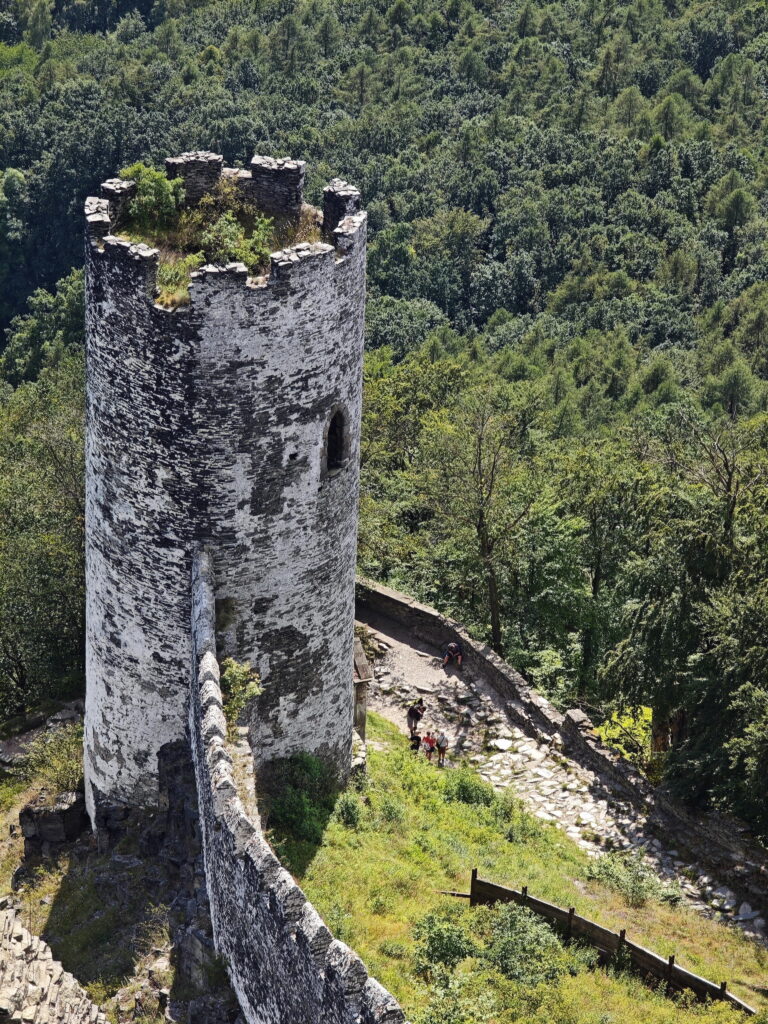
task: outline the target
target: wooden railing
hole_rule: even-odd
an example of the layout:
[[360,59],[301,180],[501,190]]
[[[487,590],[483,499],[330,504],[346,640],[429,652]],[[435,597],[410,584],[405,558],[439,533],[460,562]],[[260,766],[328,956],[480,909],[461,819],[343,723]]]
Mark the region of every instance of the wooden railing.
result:
[[718,984],[684,969],[677,964],[674,955],[665,958],[627,939],[625,930],[616,933],[575,913],[575,908],[562,908],[530,895],[525,886],[519,891],[478,878],[477,869],[472,870],[470,894],[449,893],[456,896],[468,897],[471,906],[501,902],[513,902],[527,908],[557,925],[567,938],[576,938],[586,941],[597,948],[608,958],[620,952],[627,956],[633,967],[640,972],[665,982],[670,990],[691,989],[699,998],[723,999],[751,1016],[756,1014],[756,1010],[728,991],[726,981]]

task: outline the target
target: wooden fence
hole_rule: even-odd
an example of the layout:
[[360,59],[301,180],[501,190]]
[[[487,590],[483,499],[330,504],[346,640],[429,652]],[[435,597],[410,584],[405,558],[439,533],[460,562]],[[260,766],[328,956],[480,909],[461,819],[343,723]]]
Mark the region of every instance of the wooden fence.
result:
[[628,956],[631,963],[638,971],[666,983],[670,990],[691,989],[698,997],[725,1000],[749,1015],[755,1015],[757,1011],[728,991],[726,981],[717,984],[682,968],[675,961],[675,955],[664,958],[626,938],[625,930],[616,933],[576,914],[574,908],[565,909],[529,895],[526,886],[521,891],[497,885],[477,877],[477,869],[472,870],[470,894],[450,893],[470,899],[470,906],[500,902],[512,902],[526,907],[557,925],[567,938],[577,938],[588,942],[600,950],[607,958],[621,951]]

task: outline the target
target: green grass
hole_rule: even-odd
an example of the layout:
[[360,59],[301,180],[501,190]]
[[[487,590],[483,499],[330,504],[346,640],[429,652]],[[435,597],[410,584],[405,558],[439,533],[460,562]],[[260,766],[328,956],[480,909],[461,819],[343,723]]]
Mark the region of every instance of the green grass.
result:
[[387,745],[383,751],[369,749],[368,778],[360,797],[362,812],[356,825],[343,824],[349,815],[331,814],[321,840],[301,840],[273,829],[275,845],[335,934],[356,949],[372,972],[401,1002],[412,1020],[420,1024],[449,1020],[454,1024],[550,1021],[554,1024],[668,1024],[695,1021],[741,1022],[742,1015],[722,1004],[705,1007],[676,1003],[642,985],[636,977],[583,969],[548,986],[522,988],[469,958],[437,983],[419,973],[416,927],[429,911],[463,916],[477,913],[437,890],[468,891],[471,868],[502,885],[527,885],[532,894],[564,906],[574,905],[579,913],[616,930],[626,927],[629,937],[665,955],[674,952],[680,964],[716,981],[727,979],[731,990],[758,1008],[768,1008],[768,957],[765,949],[687,909],[652,903],[630,911],[617,891],[589,878],[589,857],[556,827],[539,823],[513,803],[503,813],[497,804],[447,799],[446,787],[457,790],[455,778],[409,753],[406,740],[391,723],[370,714],[367,737]]
[[11,809],[16,803],[20,794],[28,787],[28,783],[17,776],[10,775],[0,771],[0,813],[4,813]]

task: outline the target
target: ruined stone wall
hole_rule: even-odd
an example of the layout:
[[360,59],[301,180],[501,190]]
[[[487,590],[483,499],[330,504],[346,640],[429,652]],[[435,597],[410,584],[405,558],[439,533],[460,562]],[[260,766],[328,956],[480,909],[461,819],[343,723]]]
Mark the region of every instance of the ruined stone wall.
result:
[[223,710],[216,653],[214,571],[209,553],[202,553],[194,560],[191,613],[193,644],[189,729],[197,785],[207,886],[216,949],[226,962],[230,980],[248,1024],[402,1024],[404,1017],[393,997],[369,976],[361,960],[346,945],[334,939],[312,905],[274,855],[262,833],[257,814],[247,812],[238,792],[226,739],[226,722]]
[[576,708],[561,714],[517,672],[486,645],[474,640],[459,623],[406,595],[367,580],[357,580],[358,616],[364,620],[372,613],[382,615],[402,625],[415,636],[440,649],[451,640],[461,640],[467,665],[476,669],[505,699],[505,712],[529,735],[546,742],[559,735],[563,750],[570,758],[594,771],[615,796],[643,809],[652,828],[714,876],[725,881],[742,898],[768,915],[768,851],[751,839],[743,825],[715,813],[694,815],[662,789],[656,789],[625,759],[602,743],[595,733],[587,714]]
[[[358,212],[359,194],[341,181],[329,186],[329,231],[324,242],[305,243],[272,255],[270,274],[253,281],[242,264],[203,268],[193,278],[190,303],[170,312],[154,304],[158,252],[114,236],[115,219],[132,192],[130,184],[113,179],[87,204],[86,283],[87,417],[86,446],[86,796],[93,823],[111,803],[153,804],[157,797],[156,751],[184,735],[189,637],[191,551],[197,543],[211,543],[219,566],[217,610],[221,651],[255,664],[265,686],[251,738],[257,761],[305,750],[324,756],[342,777],[349,771],[352,735],[353,602],[365,284],[365,214]],[[194,153],[167,161],[169,175],[184,177],[194,202],[225,172],[262,198],[273,187],[272,207],[288,216],[300,209],[304,164],[255,159],[251,174],[224,169],[216,154]],[[344,459],[330,471],[326,465],[329,424],[338,410],[344,418]]]

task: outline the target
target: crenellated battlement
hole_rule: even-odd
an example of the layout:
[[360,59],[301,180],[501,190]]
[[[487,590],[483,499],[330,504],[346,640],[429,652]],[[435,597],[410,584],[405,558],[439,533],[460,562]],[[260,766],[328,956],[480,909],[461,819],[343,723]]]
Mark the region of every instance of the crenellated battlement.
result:
[[[266,214],[290,218],[309,213],[322,227],[324,242],[300,242],[270,254],[270,269],[264,275],[252,276],[243,263],[231,263],[224,266],[207,265],[191,274],[190,304],[212,286],[229,287],[235,283],[254,292],[263,291],[267,302],[270,288],[283,285],[298,272],[318,273],[324,265],[340,265],[365,244],[367,215],[360,210],[360,190],[340,179],[333,179],[324,190],[322,212],[303,203],[303,186],[306,166],[303,161],[254,156],[249,170],[224,167],[222,156],[201,150],[165,159],[165,169],[169,178],[181,178],[184,182],[186,204],[194,205],[224,177],[232,179],[247,199]],[[117,274],[128,272],[131,283],[154,308],[165,313],[178,314],[189,307],[167,308],[156,303],[159,250],[143,243],[132,242],[113,233],[127,204],[136,192],[135,182],[113,177],[102,183],[100,197],[88,197],[85,202],[86,227],[92,258],[113,263]]]
[[299,214],[303,204],[303,193],[306,165],[303,161],[287,159],[276,160],[270,157],[256,155],[251,159],[250,170],[252,187],[251,191],[252,201],[258,206],[268,212],[284,214]]
[[208,192],[212,190],[222,175],[223,159],[221,155],[205,151],[183,153],[179,156],[166,158],[165,163],[166,173],[169,179],[180,178],[184,183],[186,205],[195,205]]

